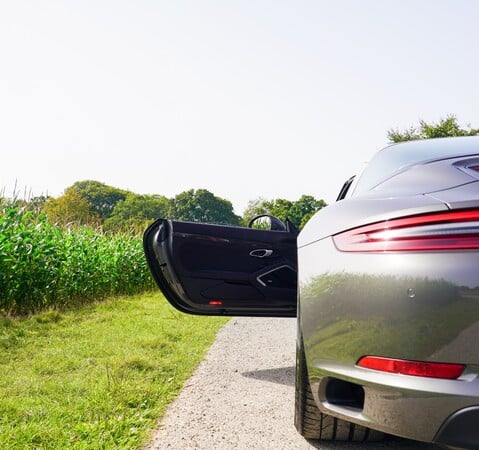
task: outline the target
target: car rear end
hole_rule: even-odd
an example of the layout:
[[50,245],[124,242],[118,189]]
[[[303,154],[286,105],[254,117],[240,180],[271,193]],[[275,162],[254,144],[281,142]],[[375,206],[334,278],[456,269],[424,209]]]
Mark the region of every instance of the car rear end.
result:
[[299,321],[312,391],[319,409],[324,413],[374,429],[409,438],[466,448],[479,448],[479,428],[475,425],[479,417],[479,271],[479,159],[474,154],[416,165],[390,178],[365,194],[348,198],[329,207],[313,218],[299,237],[298,252],[300,298]]

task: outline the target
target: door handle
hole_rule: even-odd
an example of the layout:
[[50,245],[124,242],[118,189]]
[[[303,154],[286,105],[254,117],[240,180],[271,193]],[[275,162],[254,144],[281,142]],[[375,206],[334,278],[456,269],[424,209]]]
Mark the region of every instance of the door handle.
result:
[[258,250],[254,250],[249,253],[250,256],[261,258],[269,257],[273,254],[273,250],[267,249],[256,249]]

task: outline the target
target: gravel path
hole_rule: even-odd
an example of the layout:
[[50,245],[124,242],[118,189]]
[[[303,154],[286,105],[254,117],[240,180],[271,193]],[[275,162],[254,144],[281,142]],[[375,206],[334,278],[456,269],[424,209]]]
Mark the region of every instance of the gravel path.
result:
[[182,449],[226,450],[230,449],[299,450],[307,449],[342,450],[350,449],[359,450],[386,448],[432,450],[438,447],[390,437],[378,444],[325,444],[306,440],[297,433],[293,425],[294,403],[294,376],[296,325],[294,319],[233,318],[219,333],[205,360],[201,363],[161,422],[148,450]]

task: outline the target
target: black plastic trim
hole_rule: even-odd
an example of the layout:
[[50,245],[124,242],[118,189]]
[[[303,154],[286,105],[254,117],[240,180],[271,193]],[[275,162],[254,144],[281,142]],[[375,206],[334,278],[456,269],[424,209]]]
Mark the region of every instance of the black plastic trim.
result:
[[473,406],[458,411],[449,416],[443,424],[436,435],[434,442],[443,445],[473,450],[479,450],[479,406]]

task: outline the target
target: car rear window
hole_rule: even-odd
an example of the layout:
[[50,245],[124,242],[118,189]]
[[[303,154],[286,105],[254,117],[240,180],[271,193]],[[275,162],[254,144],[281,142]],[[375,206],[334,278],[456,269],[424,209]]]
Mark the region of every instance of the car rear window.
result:
[[373,188],[382,182],[388,179],[395,174],[408,167],[421,163],[466,155],[479,153],[479,137],[462,137],[460,138],[443,138],[413,141],[402,143],[392,145],[381,150],[375,155],[367,165],[359,178],[354,191],[353,196],[357,196]]

